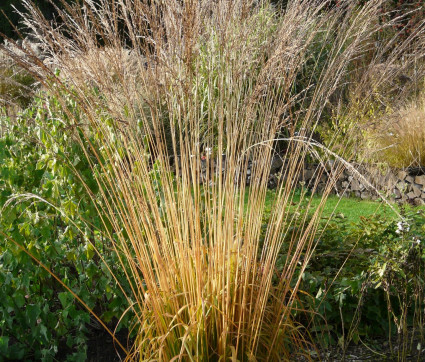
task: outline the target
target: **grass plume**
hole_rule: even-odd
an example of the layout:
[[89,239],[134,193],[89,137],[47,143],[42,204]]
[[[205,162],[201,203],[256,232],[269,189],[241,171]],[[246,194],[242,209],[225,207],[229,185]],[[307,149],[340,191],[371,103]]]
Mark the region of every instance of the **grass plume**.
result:
[[[61,26],[49,23],[31,3],[24,0],[29,13],[24,16],[27,27],[34,29],[50,60],[50,65],[25,59],[8,49],[9,55],[33,72],[48,91],[55,94],[67,116],[63,121],[73,132],[73,137],[85,150],[100,190],[101,203],[92,195],[105,224],[105,230],[132,288],[127,295],[128,307],[133,314],[137,337],[127,360],[289,360],[309,346],[308,335],[293,319],[293,305],[297,298],[300,277],[314,250],[314,239],[321,213],[332,185],[326,187],[322,200],[311,218],[301,220],[302,227],[292,228],[297,221],[290,207],[303,161],[309,151],[309,141],[328,101],[346,75],[351,61],[365,52],[366,46],[379,26],[377,22],[381,1],[373,1],[360,8],[350,1],[342,1],[340,7],[329,7],[330,2],[291,0],[285,10],[278,10],[266,1],[197,1],[87,0],[74,6],[64,3],[64,10],[57,10],[62,20]],[[283,129],[293,136],[297,131],[306,142],[294,142],[287,137],[287,167],[278,188],[268,222],[264,229],[264,206],[275,138]],[[307,79],[306,89],[294,91],[299,76],[311,60],[310,49],[319,46],[319,52],[327,55],[316,76]],[[282,250],[286,252],[284,266],[278,271],[276,262]],[[248,162],[252,163],[249,188],[246,184]],[[78,113],[67,105],[77,104]]]

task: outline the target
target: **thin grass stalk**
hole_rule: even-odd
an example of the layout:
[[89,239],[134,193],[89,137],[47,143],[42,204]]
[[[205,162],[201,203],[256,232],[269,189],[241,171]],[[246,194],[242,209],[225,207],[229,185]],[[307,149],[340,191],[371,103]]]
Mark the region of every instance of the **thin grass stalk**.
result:
[[[257,3],[248,1],[190,2],[125,0],[96,2],[88,0],[80,7],[67,6],[58,11],[64,23],[60,28],[47,23],[31,2],[25,2],[30,14],[24,18],[29,26],[38,29],[52,62],[61,72],[56,74],[46,66],[38,67],[37,73],[44,85],[61,101],[70,124],[81,132],[76,139],[86,151],[86,157],[95,156],[91,166],[100,190],[103,207],[99,209],[101,218],[114,229],[109,238],[131,287],[129,305],[136,317],[137,338],[127,360],[213,360],[217,359],[264,360],[292,359],[295,348],[306,348],[305,335],[293,319],[292,312],[299,291],[300,277],[314,251],[314,238],[330,186],[325,190],[321,203],[310,219],[302,219],[302,228],[290,229],[298,222],[289,210],[302,166],[307,155],[311,135],[321,116],[324,106],[344,77],[352,59],[362,54],[381,1],[373,2],[360,10],[351,3],[327,12],[326,5],[316,7],[312,1],[292,1],[281,16],[266,2]],[[291,122],[293,131],[301,130],[301,139],[288,138],[286,180],[280,182],[265,235],[261,230],[274,141],[280,129]],[[324,37],[336,37],[327,61],[315,85],[312,77],[309,82],[312,92],[291,93],[318,33],[324,27],[328,32]],[[80,126],[75,114],[66,110],[66,96],[78,104],[87,126]],[[286,263],[275,284],[276,262],[282,248],[287,250]],[[252,162],[250,187],[246,183],[248,162]],[[282,114],[288,110],[294,115],[282,120]],[[259,30],[265,24],[269,26],[263,36]],[[204,156],[207,171],[202,171]]]

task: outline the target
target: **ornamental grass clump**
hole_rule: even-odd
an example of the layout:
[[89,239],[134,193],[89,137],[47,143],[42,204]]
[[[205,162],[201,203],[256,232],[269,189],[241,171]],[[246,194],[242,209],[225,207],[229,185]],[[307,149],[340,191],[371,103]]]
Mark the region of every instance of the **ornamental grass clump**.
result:
[[423,167],[425,164],[425,130],[424,126],[425,114],[424,102],[420,99],[419,101],[411,102],[397,111],[385,120],[382,125],[374,135],[375,146],[378,150],[375,158],[387,160],[388,164],[394,167],[404,168],[409,167]]
[[[285,10],[276,9],[266,1],[197,1],[87,0],[72,6],[64,2],[60,26],[47,22],[36,8],[25,1],[29,13],[25,17],[26,26],[36,29],[50,59],[50,66],[40,62],[30,67],[46,89],[57,97],[66,116],[62,119],[75,142],[79,142],[86,153],[99,189],[97,196],[87,188],[105,226],[102,232],[117,255],[130,287],[126,294],[129,312],[133,317],[134,342],[126,351],[128,360],[289,360],[309,348],[308,331],[302,329],[293,317],[301,276],[314,250],[314,236],[332,181],[324,188],[322,202],[309,216],[295,217],[291,204],[306,154],[316,155],[311,136],[327,101],[344,75],[350,61],[364,51],[364,44],[378,27],[376,20],[380,1],[374,1],[358,9],[350,0],[334,7],[312,1],[291,1]],[[265,200],[274,144],[282,129],[287,129],[285,165],[267,224],[263,222]],[[300,72],[309,59],[308,52],[319,32],[326,45],[327,56],[318,75],[310,79],[308,92],[294,90]],[[276,265],[278,257],[283,261],[279,270]]]

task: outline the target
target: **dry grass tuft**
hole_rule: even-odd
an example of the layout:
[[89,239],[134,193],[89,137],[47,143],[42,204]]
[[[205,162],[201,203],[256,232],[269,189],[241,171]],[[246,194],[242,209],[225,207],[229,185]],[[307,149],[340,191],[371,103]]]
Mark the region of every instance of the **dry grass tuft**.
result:
[[[29,27],[35,28],[59,73],[39,64],[39,79],[63,104],[69,126],[80,131],[78,141],[96,160],[91,167],[101,190],[99,213],[112,232],[105,230],[133,289],[127,296],[129,311],[133,313],[137,337],[127,360],[289,360],[306,350],[308,333],[294,322],[292,315],[302,272],[308,264],[314,248],[314,238],[322,210],[332,185],[327,185],[320,205],[310,218],[299,220],[289,211],[302,163],[309,151],[309,138],[320,119],[324,107],[346,74],[350,62],[365,51],[364,45],[378,29],[379,1],[373,1],[359,9],[350,1],[329,9],[315,1],[291,1],[285,11],[279,12],[266,1],[198,1],[86,0],[82,6],[66,7],[61,28],[51,25],[26,1],[30,14],[25,18]],[[291,135],[297,130],[306,142],[288,140],[287,152],[288,166],[276,193],[276,198],[264,231],[264,206],[275,136],[286,128]],[[297,78],[309,59],[309,48],[326,45],[326,58],[317,77],[308,80],[308,90],[294,91]],[[253,163],[250,188],[244,184],[248,160]],[[78,116],[65,106],[70,99],[79,106]],[[285,263],[278,271],[276,262],[283,249]],[[206,161],[206,175],[201,172],[201,157]],[[316,43],[319,35],[328,42]]]
[[417,101],[409,104],[393,114],[378,130],[375,134],[375,145],[377,152],[376,159],[386,159],[390,166],[403,168],[404,167],[420,167],[425,165],[425,108],[423,102]]

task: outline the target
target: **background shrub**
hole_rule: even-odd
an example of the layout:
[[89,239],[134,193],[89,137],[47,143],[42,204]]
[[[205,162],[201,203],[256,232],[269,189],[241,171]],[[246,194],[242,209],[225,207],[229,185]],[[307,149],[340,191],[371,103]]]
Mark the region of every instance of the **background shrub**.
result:
[[[317,241],[316,252],[303,276],[302,288],[309,295],[301,298],[301,305],[310,309],[313,316],[310,329],[325,346],[335,342],[344,350],[351,341],[359,343],[387,336],[392,353],[398,355],[399,360],[403,360],[402,352],[407,353],[407,345],[413,342],[420,343],[421,339],[414,333],[409,333],[412,329],[421,333],[421,318],[424,305],[423,292],[423,280],[425,269],[425,255],[423,245],[423,239],[425,235],[423,210],[411,210],[404,213],[405,221],[401,222],[384,214],[361,219],[359,223],[352,223],[348,218],[335,218],[320,235]],[[398,342],[390,343],[394,335],[398,335]],[[397,345],[399,349],[392,349]]]
[[[9,126],[0,139],[0,203],[1,207],[0,230],[0,326],[1,331],[0,356],[9,359],[23,359],[27,358],[53,360],[59,352],[68,356],[67,360],[81,361],[86,358],[88,325],[95,323],[88,311],[75,301],[74,297],[45,270],[11,240],[16,242],[63,280],[65,284],[81,297],[89,307],[107,323],[120,317],[124,310],[123,296],[109,271],[96,253],[95,247],[102,251],[102,257],[111,265],[117,264],[117,257],[105,240],[105,228],[85,187],[89,187],[91,192],[96,196],[98,188],[83,151],[73,140],[74,130],[67,128],[62,121],[64,114],[61,106],[55,97],[44,95],[12,121],[3,115],[2,124]],[[122,322],[127,326],[128,314]],[[78,111],[69,103],[70,110]],[[17,194],[22,197],[13,199]],[[114,270],[118,276],[120,271]]]

